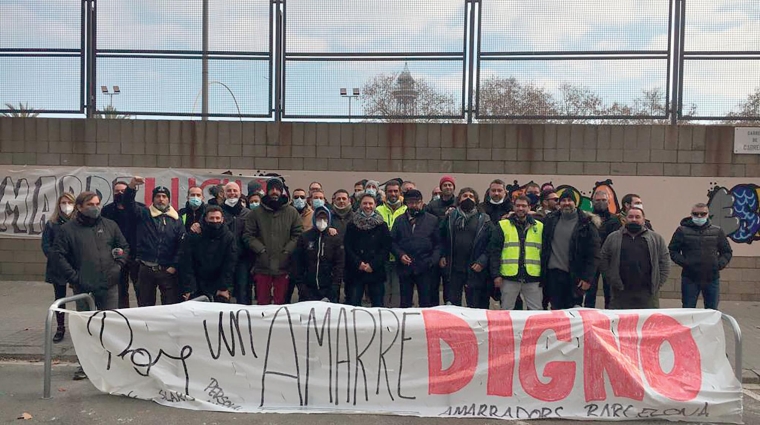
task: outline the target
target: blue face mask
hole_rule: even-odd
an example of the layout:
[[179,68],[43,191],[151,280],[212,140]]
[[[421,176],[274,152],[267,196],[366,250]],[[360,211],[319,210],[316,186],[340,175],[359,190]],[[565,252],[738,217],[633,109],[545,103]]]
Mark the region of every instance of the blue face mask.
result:
[[260,204],[259,202],[252,202],[251,204],[250,202],[249,208],[252,210],[258,208]]
[[702,226],[706,224],[708,219],[706,218],[708,217],[692,217],[692,220],[694,224],[698,226]]
[[191,197],[193,198],[189,198],[188,202],[191,207],[193,208],[197,208],[201,206],[202,204],[202,199],[197,197]]
[[296,209],[301,210],[306,206],[306,199],[296,198],[293,201],[293,205]]
[[365,189],[365,193],[371,195],[371,196],[375,196],[377,194],[377,190],[375,189]]
[[312,201],[312,205],[315,210],[318,208],[322,207],[325,205],[325,201],[322,199],[313,199]]

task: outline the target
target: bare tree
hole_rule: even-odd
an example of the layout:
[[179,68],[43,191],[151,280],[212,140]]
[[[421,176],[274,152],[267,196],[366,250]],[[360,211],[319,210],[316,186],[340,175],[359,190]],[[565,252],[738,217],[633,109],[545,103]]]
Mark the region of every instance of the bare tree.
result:
[[537,117],[557,115],[558,107],[551,93],[544,88],[532,83],[522,83],[513,77],[508,78],[490,77],[482,82],[478,94],[478,108],[480,115],[501,117],[506,116],[514,116]]
[[397,96],[393,94],[398,88],[396,75],[382,73],[375,76],[362,86],[362,94],[361,98],[364,114],[372,116],[384,116],[383,121],[393,122],[398,121],[404,121],[404,115],[417,115],[429,118],[413,119],[418,122],[445,121],[435,117],[453,116],[461,114],[461,110],[452,94],[443,92],[434,87],[421,77],[417,77],[414,81],[416,96],[414,103],[413,113],[404,112],[399,106]]
[[730,117],[756,118],[753,120],[748,121],[744,120],[735,120],[736,123],[742,122],[747,123],[753,123],[760,122],[760,86],[755,89],[755,91],[748,95],[746,100],[737,105],[736,110],[727,115]]

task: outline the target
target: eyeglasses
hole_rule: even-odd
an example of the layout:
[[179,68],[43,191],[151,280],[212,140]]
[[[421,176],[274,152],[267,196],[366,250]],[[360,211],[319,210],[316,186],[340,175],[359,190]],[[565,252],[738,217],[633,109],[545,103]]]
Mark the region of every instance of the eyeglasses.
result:
[[692,212],[692,216],[697,217],[706,217],[708,216],[708,212]]

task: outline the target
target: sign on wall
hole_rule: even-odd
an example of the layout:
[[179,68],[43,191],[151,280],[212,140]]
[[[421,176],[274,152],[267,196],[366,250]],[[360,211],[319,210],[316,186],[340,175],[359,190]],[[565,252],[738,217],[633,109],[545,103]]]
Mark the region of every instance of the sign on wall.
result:
[[175,305],[111,311],[71,313],[70,328],[78,357],[92,383],[103,392],[154,401],[159,404],[197,410],[252,412],[286,412],[373,413],[433,417],[470,417],[512,419],[557,418],[619,420],[646,419],[741,423],[741,388],[726,357],[720,312],[709,310],[652,310],[621,313],[585,309],[544,312],[494,311],[449,307],[430,309],[368,309],[316,302],[284,306],[243,306],[213,303],[188,302]]
[[734,144],[734,154],[760,154],[760,127],[735,127]]

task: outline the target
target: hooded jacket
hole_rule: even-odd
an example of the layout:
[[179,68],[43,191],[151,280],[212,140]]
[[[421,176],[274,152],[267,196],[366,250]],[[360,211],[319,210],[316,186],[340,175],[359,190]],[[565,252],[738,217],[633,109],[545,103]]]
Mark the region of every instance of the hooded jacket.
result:
[[[358,211],[353,216],[347,227],[344,240],[345,256],[345,280],[349,281],[361,279],[365,281],[378,282],[384,282],[386,277],[385,272],[385,265],[388,260],[391,247],[391,240],[390,231],[380,215],[376,211],[369,217],[364,216],[362,212]],[[360,262],[368,263],[373,270],[371,274],[359,270]]]
[[63,280],[78,288],[78,292],[88,292],[104,290],[117,283],[121,264],[115,260],[112,254],[113,249],[120,248],[125,252],[124,259],[128,253],[129,247],[117,224],[111,220],[101,217],[91,221],[80,218],[75,218],[62,225],[59,233],[56,237],[51,254],[54,266]]
[[45,282],[54,284],[55,285],[66,285],[66,279],[60,274],[60,270],[55,267],[52,256],[52,250],[56,239],[60,232],[61,226],[70,221],[60,214],[57,222],[47,221],[44,230],[43,230],[41,243],[43,252],[47,259],[45,275]]
[[[399,276],[416,275],[429,272],[430,269],[439,263],[441,253],[440,236],[440,220],[433,214],[424,212],[415,219],[415,224],[412,224],[408,213],[399,216],[395,221],[391,231],[392,245],[392,252],[397,259],[397,268]],[[412,258],[412,264],[407,266],[400,260],[405,254]]]
[[212,231],[202,223],[202,234],[191,233],[187,234],[182,243],[181,260],[179,270],[182,288],[182,293],[205,294],[212,300],[218,290],[227,290],[233,288],[233,279],[237,255],[235,238],[226,225],[222,225],[218,231]]
[[293,256],[293,270],[292,277],[295,283],[305,293],[299,295],[301,299],[316,300],[326,298],[336,303],[340,285],[343,279],[345,256],[341,235],[330,236],[327,230],[320,232],[315,225],[318,212],[325,211],[328,217],[328,228],[332,226],[332,215],[328,207],[322,206],[314,211],[311,229],[301,234],[298,240],[297,246]]
[[[578,216],[578,221],[571,235],[569,259],[571,278],[576,282],[582,280],[590,283],[596,273],[600,259],[600,241],[598,231],[601,221],[598,216],[576,209]],[[544,220],[544,229],[542,247],[542,274],[546,273],[552,252],[552,242],[557,224],[561,218],[561,211],[548,215]]]
[[243,236],[243,244],[256,255],[254,273],[275,276],[288,274],[290,258],[296,247],[298,238],[303,232],[302,220],[297,210],[289,204],[286,196],[281,196],[276,203],[272,201],[268,194],[262,200],[260,207],[253,210],[246,215]]
[[720,227],[713,225],[709,219],[705,225],[697,226],[689,216],[680,221],[680,226],[675,232],[668,247],[671,259],[682,268],[682,276],[696,283],[705,284],[711,283],[719,278],[719,271],[725,268],[732,258],[732,249],[724,232]]
[[148,208],[137,205],[135,201],[136,191],[128,186],[124,194],[124,207],[133,214],[136,219],[137,238],[135,256],[137,260],[157,264],[164,267],[172,267],[177,268],[179,264],[179,254],[181,241],[185,234],[185,227],[179,218],[179,214],[170,206],[166,212],[162,212],[152,205]]

